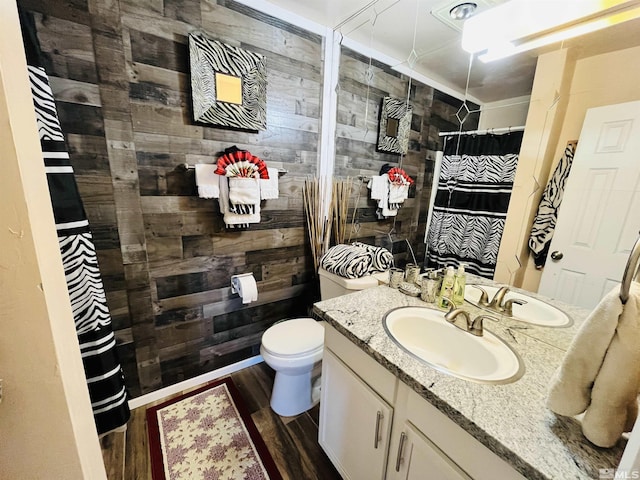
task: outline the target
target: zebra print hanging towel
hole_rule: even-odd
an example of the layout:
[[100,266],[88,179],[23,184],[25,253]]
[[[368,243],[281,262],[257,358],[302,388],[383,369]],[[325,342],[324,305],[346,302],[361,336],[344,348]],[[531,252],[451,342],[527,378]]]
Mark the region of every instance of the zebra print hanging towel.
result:
[[20,20],[37,123],[64,270],[77,334],[90,398],[98,434],[103,434],[121,427],[126,424],[130,416],[123,373],[116,350],[116,342],[91,232],[79,193],[67,150],[48,76],[40,62],[40,49],[32,16],[20,9]]
[[545,264],[549,248],[554,232],[558,214],[564,191],[567,179],[569,175],[574,155],[575,145],[570,142],[565,148],[564,153],[560,160],[543,193],[536,216],[533,223],[528,244],[530,249],[533,253],[534,261],[537,269],[543,268]]

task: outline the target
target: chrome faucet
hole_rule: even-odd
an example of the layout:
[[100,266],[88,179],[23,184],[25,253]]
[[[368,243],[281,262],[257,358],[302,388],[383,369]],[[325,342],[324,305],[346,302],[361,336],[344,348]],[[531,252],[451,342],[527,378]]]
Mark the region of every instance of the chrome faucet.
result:
[[[444,316],[445,320],[450,323],[459,328],[466,331],[470,331],[472,325],[472,321],[467,311],[466,311],[461,308],[457,308],[456,309],[454,305]],[[458,316],[464,317],[465,323],[465,328],[460,327],[456,322]]]
[[[495,321],[499,320],[488,315],[480,315],[472,320],[468,312],[460,308],[456,308],[454,303],[448,300],[450,299],[445,299],[447,303],[451,305],[450,310],[445,314],[444,318],[456,327],[473,335],[478,336],[483,336],[484,331],[483,322],[484,319],[489,319]],[[457,323],[457,319],[460,315],[465,319],[464,328]]]
[[522,305],[526,304],[526,301],[519,299],[511,299],[504,301],[504,297],[510,290],[508,286],[501,286],[490,302],[488,299],[488,293],[481,287],[476,285],[472,285],[481,291],[481,295],[478,304],[510,317],[513,317],[513,304]]
[[523,300],[517,299],[510,299],[505,302],[501,308],[502,308],[502,313],[507,316],[511,317],[513,316],[513,312],[512,310],[513,304],[522,305],[526,304],[527,302]]
[[502,308],[502,303],[505,296],[510,290],[508,286],[502,286],[496,293],[491,301],[488,306],[488,307],[493,309],[498,310]]
[[488,299],[488,295],[486,291],[481,287],[477,285],[470,285],[473,287],[479,290],[480,290],[481,294],[479,301],[478,299],[478,304],[483,306],[488,307],[490,303]]
[[479,336],[483,336],[484,331],[484,327],[483,320],[488,319],[494,321],[499,321],[498,319],[493,317],[489,315],[480,315],[472,321],[470,329],[468,331],[474,335]]

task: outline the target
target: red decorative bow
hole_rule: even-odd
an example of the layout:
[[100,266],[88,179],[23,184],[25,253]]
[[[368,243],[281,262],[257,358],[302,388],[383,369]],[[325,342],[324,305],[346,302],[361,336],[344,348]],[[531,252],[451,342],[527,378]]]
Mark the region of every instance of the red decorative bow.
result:
[[264,161],[247,151],[240,150],[226,153],[218,159],[217,167],[214,173],[220,175],[224,175],[230,177],[243,177],[248,178],[257,176],[262,179],[268,179],[269,176],[266,164]]

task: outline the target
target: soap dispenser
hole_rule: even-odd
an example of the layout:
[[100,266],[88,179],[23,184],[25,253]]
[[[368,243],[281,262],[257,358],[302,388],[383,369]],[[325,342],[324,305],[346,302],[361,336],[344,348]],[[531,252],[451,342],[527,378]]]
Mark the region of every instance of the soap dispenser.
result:
[[445,298],[453,303],[453,292],[455,280],[455,276],[454,269],[452,266],[447,267],[440,292],[440,297],[438,303],[440,308],[447,308],[451,305],[446,300],[442,300]]
[[455,274],[452,300],[455,305],[459,307],[463,305],[464,301],[465,288],[466,284],[466,277],[464,264],[461,263],[458,267],[457,273]]

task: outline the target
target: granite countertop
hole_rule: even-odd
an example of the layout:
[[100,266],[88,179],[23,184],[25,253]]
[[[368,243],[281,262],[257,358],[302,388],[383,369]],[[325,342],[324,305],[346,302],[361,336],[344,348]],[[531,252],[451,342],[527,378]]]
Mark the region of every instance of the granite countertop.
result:
[[[514,383],[501,385],[470,382],[438,371],[419,361],[396,345],[385,332],[382,323],[383,314],[392,308],[403,306],[434,306],[414,297],[410,297],[386,285],[315,303],[314,314],[327,322],[475,438],[529,479],[599,479],[599,468],[617,468],[627,441],[623,438],[611,450],[594,447],[582,434],[580,422],[577,418],[557,416],[545,407],[546,392],[552,375],[561,363],[566,350],[589,311],[548,299],[540,295],[524,292],[529,295],[551,303],[572,317],[574,324],[565,328],[542,327],[504,318],[499,322],[485,322],[485,328],[500,337],[519,354],[525,365],[525,374]],[[469,311],[473,316],[487,312],[465,302],[464,309]],[[467,283],[497,284],[469,274]]]

